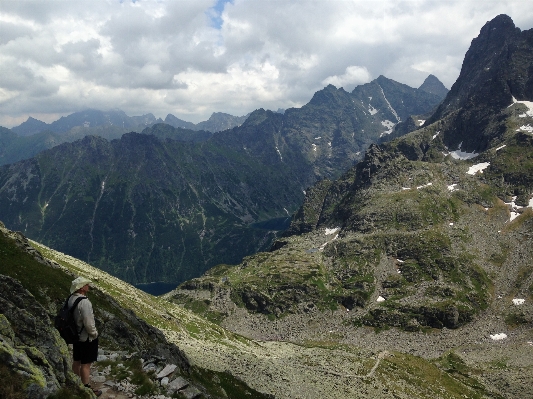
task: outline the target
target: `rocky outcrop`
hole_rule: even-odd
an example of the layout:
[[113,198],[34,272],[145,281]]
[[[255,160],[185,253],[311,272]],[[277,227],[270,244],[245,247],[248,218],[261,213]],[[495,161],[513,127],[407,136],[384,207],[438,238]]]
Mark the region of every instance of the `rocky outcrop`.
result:
[[[68,273],[55,262],[48,259],[30,245],[27,239],[21,233],[8,230],[0,222],[0,251],[3,263],[0,272],[0,365],[7,367],[8,372],[16,376],[20,383],[17,389],[24,390],[24,397],[38,399],[45,398],[60,391],[67,391],[79,397],[91,397],[91,393],[82,387],[80,379],[72,373],[72,353],[53,325],[52,319],[67,295],[66,291],[73,276]],[[130,310],[124,309],[110,296],[97,289],[93,289],[89,295],[94,304],[96,322],[99,333],[100,344],[104,347],[136,353],[138,357],[162,359],[176,366],[176,374],[189,375],[191,367],[184,353],[176,346],[168,342],[162,332],[139,318]]]
[[0,274],[0,361],[23,377],[26,397],[30,399],[44,399],[68,384],[82,391],[81,380],[71,372],[71,360],[67,346],[58,333],[51,325],[47,311],[17,280]]

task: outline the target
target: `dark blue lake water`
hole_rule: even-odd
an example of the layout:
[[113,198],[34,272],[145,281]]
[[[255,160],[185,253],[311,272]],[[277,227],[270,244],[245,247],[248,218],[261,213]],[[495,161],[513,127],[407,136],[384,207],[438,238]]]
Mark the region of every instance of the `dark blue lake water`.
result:
[[156,282],[151,283],[134,285],[135,287],[143,291],[152,295],[157,296],[162,295],[171,291],[176,288],[178,284],[176,283]]

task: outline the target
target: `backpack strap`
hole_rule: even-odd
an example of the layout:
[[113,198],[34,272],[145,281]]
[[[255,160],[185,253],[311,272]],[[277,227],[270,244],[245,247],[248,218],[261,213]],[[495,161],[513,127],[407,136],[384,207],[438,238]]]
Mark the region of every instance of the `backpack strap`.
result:
[[[77,298],[72,306],[69,310],[69,313],[73,314],[74,310],[76,309],[80,301],[88,298],[83,296]],[[83,323],[81,328],[78,332],[78,335],[82,333],[81,332],[84,328],[85,327]],[[71,294],[67,299],[67,304],[68,302],[68,301],[73,294]]]

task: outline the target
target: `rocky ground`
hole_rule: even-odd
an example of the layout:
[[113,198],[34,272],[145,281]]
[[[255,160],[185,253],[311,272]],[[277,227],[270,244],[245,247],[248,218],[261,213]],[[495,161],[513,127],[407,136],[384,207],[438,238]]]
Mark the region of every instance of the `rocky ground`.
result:
[[123,352],[108,351],[100,349],[98,358],[98,362],[94,363],[91,372],[91,387],[102,392],[101,399],[165,399],[175,397],[191,399],[202,397],[202,391],[185,378],[177,373],[179,369],[176,365],[166,362],[164,358],[138,359],[143,371],[136,370],[132,366],[132,359],[136,359],[136,354],[130,354]]

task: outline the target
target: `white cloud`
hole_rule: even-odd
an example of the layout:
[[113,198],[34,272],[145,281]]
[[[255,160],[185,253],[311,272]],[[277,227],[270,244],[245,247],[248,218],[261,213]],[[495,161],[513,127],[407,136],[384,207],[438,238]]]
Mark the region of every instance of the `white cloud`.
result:
[[20,123],[31,115],[47,122],[84,108],[122,108],[129,116],[150,112],[163,118],[169,113],[194,122],[206,120],[212,112],[219,111],[242,115],[261,107],[271,109],[299,106],[309,101],[315,91],[330,83],[348,89],[383,75],[414,87],[420,85],[430,72],[435,75],[449,88],[458,76],[465,52],[484,24],[500,13],[507,13],[522,30],[533,28],[533,4],[519,0],[485,1],[366,1],[356,0],[334,1],[166,0],[127,1],[109,0],[73,1],[2,0],[0,16],[0,125],[9,127]]
[[333,84],[334,86],[347,88],[345,87],[349,86],[353,86],[351,88],[352,90],[354,86],[366,83],[371,81],[371,75],[365,67],[355,66],[350,66],[346,68],[346,69],[344,74],[340,75],[330,76],[323,80],[322,82],[324,85]]

